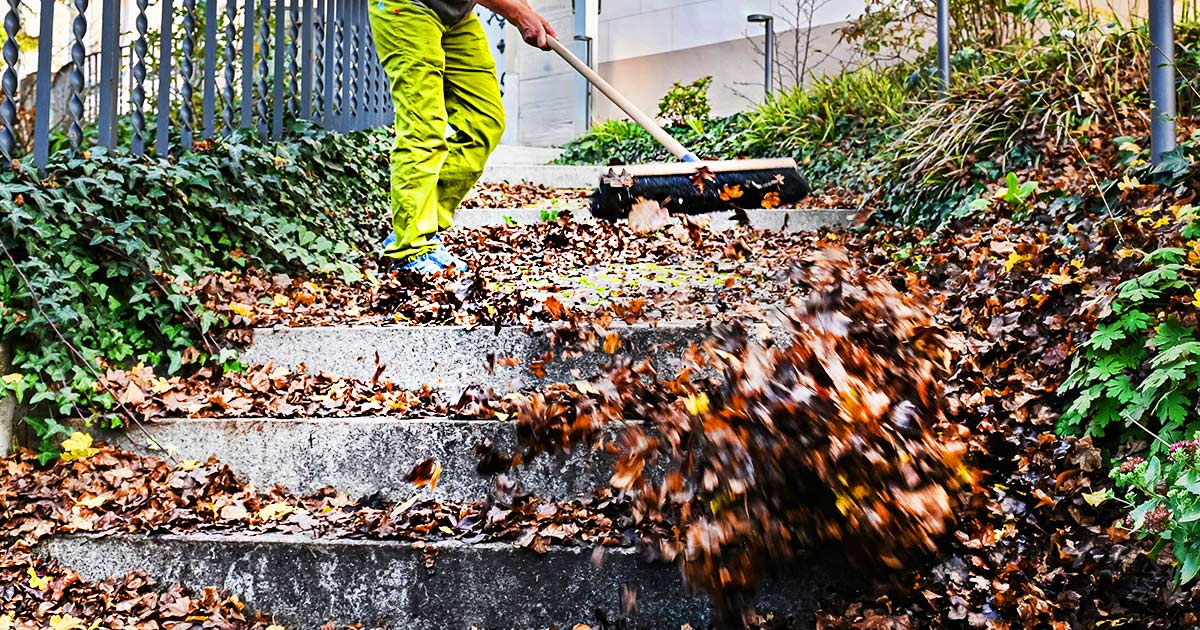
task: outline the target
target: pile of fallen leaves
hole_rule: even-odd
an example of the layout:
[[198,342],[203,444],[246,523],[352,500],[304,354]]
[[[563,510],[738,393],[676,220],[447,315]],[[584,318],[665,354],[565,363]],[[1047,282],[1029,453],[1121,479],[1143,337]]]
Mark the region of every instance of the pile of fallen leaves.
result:
[[[0,460],[0,536],[9,543],[33,544],[49,535],[67,533],[108,534],[122,533],[244,531],[301,534],[310,536],[428,541],[452,539],[468,542],[509,541],[539,551],[550,545],[626,546],[646,536],[662,534],[663,523],[634,523],[624,504],[602,491],[585,499],[557,503],[526,497],[470,502],[434,501],[416,491],[407,501],[392,503],[352,498],[328,488],[307,497],[296,497],[280,486],[265,492],[238,480],[230,469],[215,460],[182,462],[174,467],[163,460],[84,443],[69,449],[60,461],[43,470],[30,450]],[[434,461],[418,464],[409,475],[414,485],[436,487],[439,469]]]
[[544,185],[524,183],[497,183],[479,182],[461,205],[459,209],[504,209],[527,208],[562,209],[586,207],[591,191],[585,190],[552,188]]
[[[961,459],[967,431],[946,419],[939,384],[949,357],[943,338],[920,301],[903,296],[893,285],[855,270],[843,253],[822,252],[794,270],[795,284],[806,289],[788,311],[788,338],[774,347],[763,347],[744,327],[725,327],[692,356],[693,367],[671,381],[660,382],[648,362],[625,361],[593,384],[595,397],[564,406],[536,396],[525,398],[517,413],[520,435],[529,449],[513,458],[519,462],[539,452],[594,444],[615,427],[618,433],[610,448],[619,456],[611,484],[634,501],[634,513],[655,520],[665,518],[679,524],[679,536],[655,541],[662,557],[678,560],[691,585],[707,591],[723,613],[738,615],[767,567],[792,560],[801,548],[821,542],[845,542],[862,562],[898,569],[908,559],[932,552],[953,520],[957,489],[974,478]],[[561,345],[598,342],[595,323],[559,331]],[[497,454],[481,448],[486,468],[496,464]],[[629,416],[645,420],[636,424],[621,422]]]

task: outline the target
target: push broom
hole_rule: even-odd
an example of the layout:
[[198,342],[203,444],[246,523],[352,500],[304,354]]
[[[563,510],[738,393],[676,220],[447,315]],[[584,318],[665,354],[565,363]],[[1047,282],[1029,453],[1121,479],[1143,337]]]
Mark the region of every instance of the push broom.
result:
[[673,212],[696,214],[725,210],[735,207],[747,208],[792,205],[806,197],[810,190],[795,161],[789,158],[712,161],[702,161],[668,133],[656,122],[552,36],[548,45],[677,158],[682,163],[633,165],[614,167],[603,177],[592,199],[592,212],[599,216],[613,217],[624,215],[638,199],[654,200]]

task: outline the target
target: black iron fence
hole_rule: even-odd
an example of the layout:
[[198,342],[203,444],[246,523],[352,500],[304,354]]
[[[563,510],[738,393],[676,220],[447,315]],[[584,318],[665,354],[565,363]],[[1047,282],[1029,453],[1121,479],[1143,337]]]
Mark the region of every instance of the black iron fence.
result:
[[[19,52],[16,35],[20,29],[19,0],[8,0],[3,26],[7,37],[0,55],[0,154],[7,163],[29,148],[36,166],[46,166],[55,134],[65,134],[68,147],[77,151],[93,140],[84,133],[94,128],[96,144],[110,148],[126,148],[139,155],[152,152],[162,156],[236,129],[253,129],[264,137],[279,138],[293,120],[308,120],[335,131],[347,132],[388,124],[394,117],[385,74],[377,58],[368,21],[368,0],[163,0],[160,28],[151,30],[147,14],[150,0],[137,0],[133,27],[122,25],[120,0],[101,0],[100,24],[88,24],[88,0],[72,0],[68,9],[55,0],[38,0],[39,38],[33,99],[17,92]],[[71,29],[66,42],[54,42],[53,26],[56,12],[70,11]],[[66,43],[71,60],[56,74],[52,50]],[[100,50],[87,52],[87,33],[98,27]]]

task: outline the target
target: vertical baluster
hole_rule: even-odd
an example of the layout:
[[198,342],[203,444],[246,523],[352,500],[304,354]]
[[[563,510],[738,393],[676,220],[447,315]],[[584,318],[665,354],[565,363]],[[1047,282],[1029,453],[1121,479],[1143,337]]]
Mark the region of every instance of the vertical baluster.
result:
[[172,70],[173,30],[173,0],[163,0],[160,37],[159,74],[156,89],[157,106],[156,135],[156,153],[161,157],[166,157],[169,152],[170,110]]
[[356,22],[359,30],[359,49],[358,62],[360,78],[359,85],[360,95],[359,130],[364,129],[368,127],[370,116],[371,102],[368,92],[369,86],[372,81],[370,69],[368,47],[369,42],[368,9],[368,0],[356,0],[358,18]]
[[335,46],[334,59],[336,64],[335,75],[335,85],[336,102],[333,106],[335,111],[334,120],[334,130],[342,133],[346,130],[345,126],[346,116],[345,106],[348,101],[348,88],[346,54],[346,26],[344,15],[346,0],[329,0],[335,7],[334,17],[335,23]]
[[255,0],[245,0],[242,39],[243,46],[242,55],[242,73],[241,128],[252,128],[252,115],[254,100],[253,88],[254,82],[255,36],[255,19],[256,11]]
[[301,82],[300,107],[299,114],[302,119],[312,121],[312,111],[313,81],[317,58],[314,54],[315,21],[317,16],[314,12],[313,0],[303,0],[303,29],[301,45]]
[[16,68],[19,52],[15,37],[20,30],[19,13],[19,0],[9,0],[9,8],[4,19],[4,27],[6,38],[2,51],[5,66],[0,82],[0,89],[3,93],[4,100],[0,105],[0,151],[5,163],[0,167],[8,168],[11,164],[15,149],[15,141],[16,109],[17,85]]
[[320,0],[324,5],[323,30],[325,34],[323,39],[322,46],[324,54],[323,81],[320,113],[322,125],[328,129],[332,129],[335,119],[334,115],[335,89],[335,43],[336,37],[335,0]]
[[117,138],[118,92],[119,88],[121,59],[120,52],[121,9],[119,0],[102,0],[100,67],[100,79],[97,92],[98,108],[98,140],[100,145],[110,149],[115,147]]
[[54,17],[56,0],[41,0],[39,15],[40,19],[39,34],[38,67],[35,101],[38,105],[35,112],[34,155],[35,165],[41,170],[47,165],[49,153],[50,119],[51,104],[52,46]]
[[325,0],[316,0],[316,4],[314,28],[314,66],[313,79],[314,83],[313,98],[313,120],[318,124],[324,125],[326,74],[327,63],[325,58],[326,46],[326,30],[327,21]]
[[133,45],[133,52],[135,59],[132,67],[131,106],[132,104],[131,119],[133,129],[132,148],[133,153],[138,156],[144,155],[145,149],[145,122],[144,107],[146,98],[145,83],[147,72],[145,60],[148,52],[147,34],[148,28],[148,20],[146,14],[149,0],[137,0],[137,15],[135,19],[136,36]]
[[349,52],[351,58],[350,67],[351,71],[348,84],[350,99],[349,113],[351,129],[358,130],[361,101],[360,103],[362,73],[361,72],[361,52],[358,8],[360,0],[348,0],[349,6],[348,22],[351,30],[351,48]]
[[[366,47],[368,55],[368,64],[370,71],[371,81],[368,87],[372,105],[369,126],[374,127],[378,126],[381,119],[383,106],[381,94],[382,88],[384,82],[380,72],[381,68],[372,36],[368,38],[368,42]],[[368,27],[368,35],[371,32]]]
[[236,126],[235,118],[236,114],[235,105],[235,71],[236,53],[234,44],[236,36],[235,24],[237,16],[237,0],[227,0],[225,11],[226,22],[225,31],[223,104],[225,129],[226,133],[232,133]]
[[268,102],[269,87],[268,78],[270,68],[268,62],[270,51],[270,33],[271,11],[270,0],[261,0],[259,14],[259,31],[258,35],[259,49],[257,86],[258,90],[257,101],[257,128],[261,137],[266,138],[269,132]]
[[287,76],[288,82],[288,101],[292,117],[298,116],[301,108],[299,57],[300,41],[300,17],[299,0],[290,0],[288,28],[288,72]]
[[87,28],[86,15],[88,0],[74,0],[75,16],[72,25],[74,40],[70,50],[70,55],[72,63],[69,80],[68,112],[70,119],[68,130],[68,137],[72,148],[77,151],[82,148],[83,138],[83,131],[82,127],[84,107],[83,99],[85,50],[84,43]]
[[193,143],[194,111],[193,102],[193,88],[194,66],[193,62],[195,21],[194,17],[196,0],[183,0],[182,37],[182,56],[180,69],[181,75],[181,106],[180,110],[181,126],[181,142],[183,150],[190,150]]
[[286,25],[285,0],[276,0],[275,9],[275,42],[273,54],[273,86],[272,103],[273,109],[271,138],[277,140],[282,137],[283,116],[285,104],[284,83],[284,78],[286,55]]
[[202,113],[203,137],[208,140],[215,134],[216,97],[217,28],[218,13],[217,8],[217,0],[205,0],[205,56],[203,82],[203,100]]

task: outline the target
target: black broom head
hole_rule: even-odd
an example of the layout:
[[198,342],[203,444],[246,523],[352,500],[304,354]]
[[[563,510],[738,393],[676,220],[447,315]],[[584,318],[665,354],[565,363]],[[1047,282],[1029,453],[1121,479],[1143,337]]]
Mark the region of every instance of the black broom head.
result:
[[656,201],[672,213],[699,214],[729,210],[735,208],[770,208],[793,205],[806,198],[811,189],[793,159],[771,159],[767,160],[743,160],[616,166],[601,178],[599,189],[594,192],[591,203],[592,213],[597,217],[613,219],[627,216],[633,205],[642,199]]

